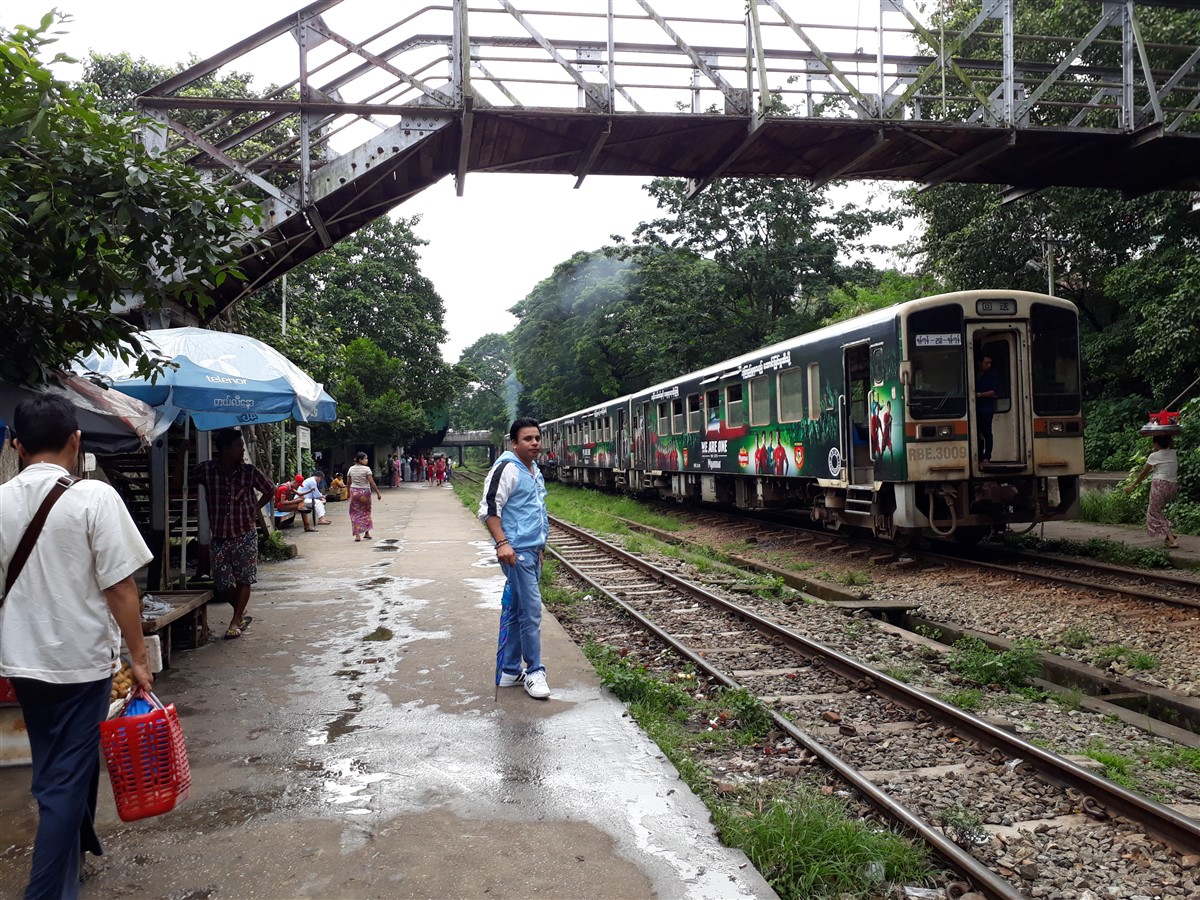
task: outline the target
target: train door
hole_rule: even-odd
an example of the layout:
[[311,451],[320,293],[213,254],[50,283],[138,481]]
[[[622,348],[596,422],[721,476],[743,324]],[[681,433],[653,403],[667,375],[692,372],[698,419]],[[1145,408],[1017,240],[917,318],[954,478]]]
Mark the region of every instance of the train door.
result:
[[615,456],[613,463],[613,468],[626,468],[630,467],[629,452],[629,443],[625,408],[621,407],[617,412]]
[[[1026,424],[1028,413],[1024,379],[1020,377],[1026,346],[1024,327],[1016,325],[999,329],[992,325],[968,327],[972,349],[972,365],[971,396],[975,397],[971,424],[974,449],[971,455],[977,471],[1017,470],[1027,468],[1031,450],[1027,443],[1030,438]],[[991,385],[996,391],[990,425],[991,437],[990,459],[985,458],[988,424],[986,406],[981,405],[980,388]]]
[[873,460],[872,443],[879,440],[879,428],[872,428],[873,413],[878,422],[878,412],[872,410],[873,398],[869,361],[869,346],[866,342],[843,348],[845,381],[841,416],[842,422],[842,456],[845,469],[844,479],[851,484],[872,484],[874,475]]
[[650,468],[649,463],[650,443],[649,432],[649,402],[644,402],[635,407],[635,420],[633,424],[634,444],[634,467],[641,470],[646,470]]

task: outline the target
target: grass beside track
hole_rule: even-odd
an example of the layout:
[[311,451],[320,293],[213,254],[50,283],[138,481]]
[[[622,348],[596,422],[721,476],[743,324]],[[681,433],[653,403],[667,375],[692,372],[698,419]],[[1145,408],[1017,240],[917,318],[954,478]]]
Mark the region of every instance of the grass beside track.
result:
[[[774,725],[768,710],[746,691],[722,691],[702,701],[694,697],[695,675],[688,665],[669,673],[653,673],[626,658],[622,649],[590,642],[583,649],[603,683],[628,705],[631,715],[676,767],[684,781],[707,806],[725,844],[743,850],[783,900],[807,898],[879,898],[895,896],[896,885],[928,884],[935,874],[923,847],[872,822],[858,819],[848,806],[820,783],[818,774],[754,782],[728,791],[706,762],[725,752],[747,755],[763,754]],[[636,543],[654,544],[657,552],[685,558],[703,568],[723,565],[713,558],[701,558],[637,534],[632,536],[620,517],[668,531],[686,531],[690,526],[643,507],[632,499],[549,484],[547,504],[552,515],[599,533],[620,535]],[[557,566],[548,559],[542,577],[543,601],[560,621],[571,622],[582,596],[555,584]],[[458,479],[452,482],[454,491],[473,514],[478,510],[482,485]],[[770,593],[775,585],[763,585],[763,593]]]

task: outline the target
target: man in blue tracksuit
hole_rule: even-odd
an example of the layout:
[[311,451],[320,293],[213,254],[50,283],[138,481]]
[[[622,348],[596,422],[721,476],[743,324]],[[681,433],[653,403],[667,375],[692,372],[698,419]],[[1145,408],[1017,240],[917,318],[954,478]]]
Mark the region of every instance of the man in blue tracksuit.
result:
[[540,651],[541,600],[539,582],[548,531],[545,483],[535,461],[540,454],[541,429],[533,418],[518,418],[509,429],[513,449],[501,455],[486,477],[478,515],[495,541],[497,558],[507,578],[501,614],[501,648],[498,656],[497,687],[511,687],[523,684],[530,697],[547,700],[550,695]]

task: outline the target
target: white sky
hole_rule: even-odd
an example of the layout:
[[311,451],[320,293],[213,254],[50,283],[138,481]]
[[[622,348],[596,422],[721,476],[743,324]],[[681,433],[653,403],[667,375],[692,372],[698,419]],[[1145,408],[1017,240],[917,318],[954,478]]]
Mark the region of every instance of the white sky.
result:
[[[473,173],[468,175],[464,197],[457,197],[450,177],[395,209],[403,217],[422,216],[416,232],[430,244],[422,248],[422,269],[444,300],[448,338],[442,349],[447,360],[456,361],[463,349],[488,332],[508,332],[517,321],[506,311],[577,250],[593,250],[609,242],[611,234],[629,235],[638,223],[658,215],[639,178],[589,176],[577,191],[572,176]],[[81,59],[92,50],[103,53],[126,52],[164,66],[213,55],[305,5],[303,0],[212,0],[197,4],[165,3],[153,0],[0,0],[0,24],[34,24],[54,4],[75,19],[53,49]],[[688,13],[699,16],[703,5],[727,18],[741,18],[745,0],[690,0]],[[288,80],[292,75],[255,70],[257,89]],[[63,77],[77,77],[78,69],[63,69]],[[542,3],[522,3],[519,8],[542,8]],[[399,15],[382,16],[390,22]]]

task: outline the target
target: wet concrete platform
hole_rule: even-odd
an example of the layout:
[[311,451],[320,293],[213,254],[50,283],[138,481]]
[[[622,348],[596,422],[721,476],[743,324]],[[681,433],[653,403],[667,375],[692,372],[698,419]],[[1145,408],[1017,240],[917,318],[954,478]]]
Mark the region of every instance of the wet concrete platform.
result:
[[[262,565],[249,612],[256,618],[244,637],[177,654],[156,685],[160,698],[179,707],[194,779],[190,799],[165,816],[123,824],[116,815],[106,775],[102,775],[99,829],[108,853],[89,860],[83,897],[234,898],[552,897],[557,898],[754,898],[775,896],[743,854],[720,846],[704,807],[611,695],[601,689],[591,667],[551,616],[544,617],[543,648],[553,699],[537,702],[518,688],[494,693],[495,644],[502,580],[487,534],[451,490],[422,483],[389,490],[375,503],[375,541],[353,542],[345,503],[329,505],[330,527],[289,536],[302,550],[297,560]],[[0,768],[0,898],[20,897],[27,873],[37,810],[29,795],[29,767]],[[209,609],[214,635],[224,632],[229,607],[213,604]]]

